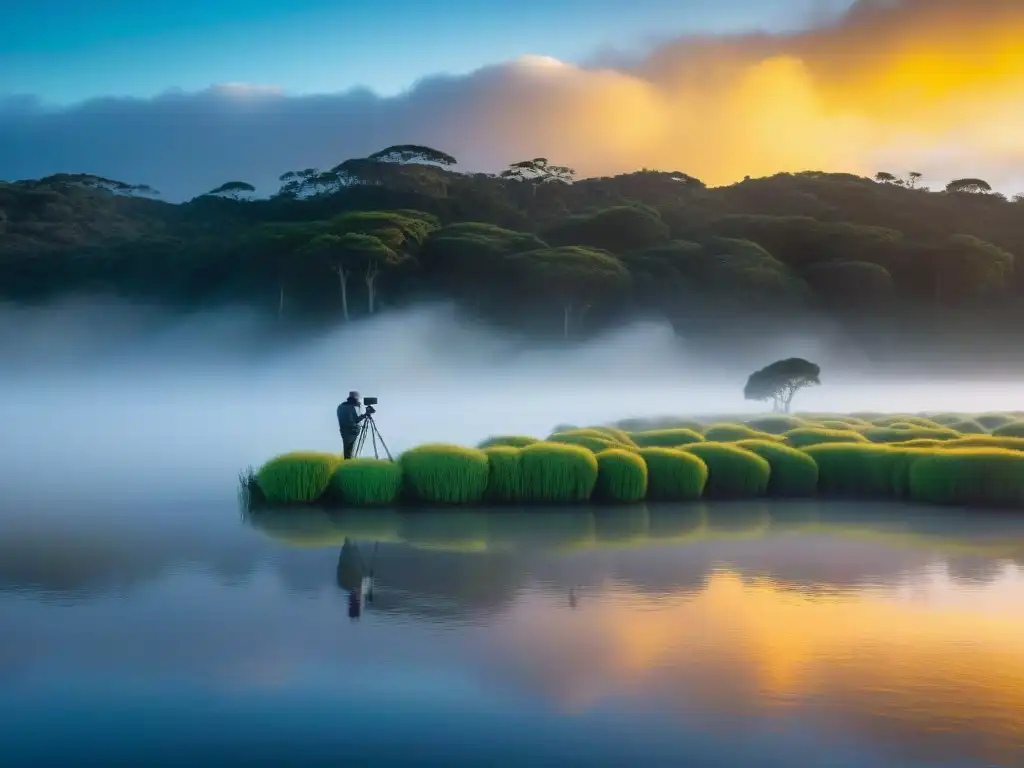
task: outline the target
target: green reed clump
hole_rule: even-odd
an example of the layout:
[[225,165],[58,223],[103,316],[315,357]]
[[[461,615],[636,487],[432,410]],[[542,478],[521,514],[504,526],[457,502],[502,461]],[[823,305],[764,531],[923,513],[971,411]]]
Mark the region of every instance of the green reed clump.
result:
[[703,431],[704,425],[700,420],[669,416],[654,417],[630,418],[613,422],[612,426],[623,430],[628,433],[652,431],[666,429],[688,429],[699,433]]
[[691,444],[680,449],[698,456],[708,467],[708,480],[704,490],[705,498],[748,498],[765,495],[770,481],[771,467],[768,461],[753,452],[729,443],[713,442]]
[[780,435],[791,430],[812,425],[800,417],[781,415],[760,417],[746,421],[745,426],[756,431],[776,435]]
[[427,503],[450,504],[477,503],[483,498],[489,479],[489,468],[487,455],[483,450],[445,444],[425,444],[405,452],[399,459],[405,476],[405,489],[413,499]]
[[895,425],[909,425],[929,429],[939,429],[943,426],[926,417],[904,414],[892,414],[870,420],[875,427],[892,427]]
[[939,448],[949,441],[938,440],[931,438],[915,438],[909,440],[890,443],[893,447],[906,448],[927,448],[931,449],[935,448]]
[[972,419],[959,420],[946,425],[947,427],[965,435],[983,435],[988,433],[987,429],[977,421]]
[[579,446],[596,453],[612,448],[626,448],[626,446],[608,437],[582,434],[582,430],[578,432],[556,433],[547,438],[547,442]]
[[1001,437],[1024,438],[1024,420],[1019,420],[1004,424],[993,429],[991,433],[994,436]]
[[800,428],[787,432],[782,436],[786,444],[796,449],[819,444],[838,443],[868,443],[867,438],[860,432],[850,429],[804,428]]
[[262,466],[256,474],[256,480],[265,499],[271,504],[289,504],[310,503],[319,499],[325,492],[335,471],[343,460],[341,456],[329,453],[296,451],[280,455],[271,459]]
[[368,507],[393,505],[398,499],[403,485],[402,468],[400,464],[387,460],[359,458],[343,461],[333,474],[329,489],[330,496],[348,506]]
[[897,443],[915,439],[952,440],[962,437],[960,433],[951,429],[938,427],[928,428],[909,424],[903,427],[874,427],[863,430],[863,436],[873,443]]
[[708,478],[708,468],[702,459],[695,455],[676,448],[652,446],[641,448],[639,452],[647,467],[648,477],[647,498],[651,500],[668,501],[689,501],[699,499],[703,494]]
[[775,440],[781,442],[782,438],[776,435],[750,428],[742,424],[722,423],[717,423],[709,426],[704,433],[705,441],[712,442],[729,443],[747,439]]
[[914,500],[937,504],[1024,508],[1024,453],[996,448],[968,448],[935,452],[914,462],[909,473],[910,494]]
[[905,460],[899,450],[889,445],[866,443],[824,443],[805,447],[801,449],[815,460],[819,470],[818,490],[822,495],[832,496],[866,498],[892,498],[896,493],[894,474],[899,471],[900,462]]
[[594,491],[594,498],[599,500],[629,503],[640,501],[646,497],[648,482],[648,470],[647,465],[639,453],[619,448],[615,448],[597,453],[598,469],[597,481]]
[[976,415],[973,420],[980,424],[987,430],[992,431],[1004,425],[1018,420],[1016,416],[1008,413],[983,413],[985,414]]
[[607,426],[598,426],[589,428],[594,430],[604,435],[608,438],[626,447],[637,447],[627,431],[615,427]]
[[948,449],[977,448],[1000,448],[1008,450],[1024,451],[1024,438],[1012,437],[1001,437],[985,434],[987,435],[971,435],[945,442],[944,447]]
[[598,478],[598,462],[594,453],[581,446],[549,442],[541,442],[521,449],[521,454],[523,498],[528,501],[550,503],[586,501],[591,495]]
[[672,447],[704,441],[704,437],[698,432],[688,428],[667,428],[633,433],[630,436],[635,444],[640,447]]
[[867,427],[873,425],[869,421],[852,415],[825,413],[808,413],[802,412],[795,415],[809,423],[808,426],[818,426],[831,429],[858,429]]
[[807,426],[831,430],[854,431],[866,428],[871,426],[869,422],[851,421],[843,421],[832,419],[825,419],[819,421],[809,422]]
[[489,464],[489,474],[485,497],[488,501],[499,503],[509,503],[521,500],[523,495],[522,485],[523,481],[522,476],[521,448],[508,445],[496,445],[484,449]]
[[498,446],[524,447],[540,441],[536,437],[513,435],[499,435],[489,437],[478,444],[476,448],[483,449]]
[[773,441],[757,440],[742,440],[733,445],[756,454],[768,462],[771,470],[767,491],[768,495],[775,497],[805,497],[812,496],[817,492],[818,474],[818,467],[812,458],[802,451]]
[[964,420],[965,418],[964,414],[953,412],[942,412],[944,413],[930,414],[926,417],[938,425],[954,428],[953,425]]

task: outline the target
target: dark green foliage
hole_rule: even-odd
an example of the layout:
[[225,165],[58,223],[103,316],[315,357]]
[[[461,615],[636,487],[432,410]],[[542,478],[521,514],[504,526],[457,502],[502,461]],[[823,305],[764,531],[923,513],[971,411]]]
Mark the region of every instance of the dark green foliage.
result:
[[626,430],[607,426],[598,426],[589,428],[600,434],[605,435],[609,438],[622,445],[628,447],[636,447],[636,445]]
[[386,506],[394,504],[398,499],[402,488],[403,478],[401,465],[393,461],[373,459],[351,459],[342,462],[333,475],[330,485],[331,496],[346,505],[359,507]]
[[909,485],[911,497],[915,500],[938,504],[1024,508],[1024,453],[994,448],[970,448],[934,452],[915,461],[909,470]]
[[479,502],[483,497],[489,481],[489,468],[487,456],[482,450],[444,444],[426,444],[407,451],[399,458],[405,477],[405,487],[412,498],[421,502],[444,504],[462,504]]
[[594,491],[594,498],[598,500],[631,503],[644,499],[647,493],[648,477],[647,465],[640,454],[622,449],[610,449],[597,454],[598,468],[597,482]]
[[708,469],[703,460],[696,456],[679,449],[663,447],[642,447],[639,452],[648,469],[648,483],[647,498],[651,500],[670,501],[689,501],[699,499],[703,493],[708,479]]
[[673,447],[703,441],[704,437],[696,431],[686,428],[664,428],[631,433],[630,436],[636,445],[642,447]]
[[803,449],[818,465],[819,472],[818,491],[827,496],[863,498],[890,498],[897,494],[898,472],[909,454],[891,446],[866,443],[834,443],[812,445]]
[[708,498],[725,499],[750,498],[766,494],[770,480],[771,466],[765,459],[753,452],[732,444],[707,442],[688,445],[680,449],[695,455],[705,462],[708,469],[708,480],[703,494]]
[[813,445],[832,443],[865,443],[869,442],[865,436],[857,431],[849,429],[799,428],[786,433],[783,436],[786,444],[796,448],[802,448]]
[[547,438],[547,442],[580,446],[595,453],[601,452],[610,448],[625,447],[616,441],[606,437],[602,437],[586,434],[570,433],[556,433]]
[[808,426],[817,427],[832,430],[856,430],[872,426],[867,422],[861,422],[857,420],[852,420],[822,419],[809,422]]
[[942,428],[942,425],[931,419],[919,416],[895,414],[876,418],[871,420],[872,424],[877,427],[889,427],[905,428],[908,426],[915,426],[930,429]]
[[579,446],[547,442],[540,442],[520,449],[524,501],[555,503],[566,503],[587,501],[593,491],[598,475],[598,461],[592,452]]
[[965,435],[980,435],[985,434],[989,431],[985,427],[975,420],[971,419],[953,421],[946,426],[951,429]]
[[1002,425],[993,429],[991,435],[998,437],[1007,437],[1024,438],[1024,421],[1014,421]]
[[1013,415],[1002,413],[986,413],[974,417],[974,420],[980,424],[988,430],[993,430],[999,427],[1017,420]]
[[863,430],[863,435],[870,441],[874,443],[898,443],[913,439],[955,440],[962,435],[952,429],[919,427],[910,424],[899,426],[898,424],[892,427],[873,427]]
[[[750,428],[759,432],[776,435],[780,435],[791,430],[803,427],[811,426],[806,420],[793,416],[777,415],[760,417],[746,421],[745,425]],[[708,437],[708,439],[717,439]]]
[[581,245],[617,253],[645,248],[667,241],[669,237],[669,228],[661,219],[657,211],[641,204],[634,204],[601,209],[591,212],[567,217],[546,230],[543,236],[551,244],[560,246]]
[[1010,437],[1000,437],[987,435],[971,435],[953,440],[945,441],[944,447],[951,449],[960,448],[977,448],[988,447],[1024,451],[1024,438]]
[[780,440],[775,434],[770,433],[739,424],[717,423],[709,426],[705,431],[704,436],[705,440],[713,442],[734,442],[747,439]]
[[539,441],[537,438],[526,436],[504,435],[490,437],[480,442],[476,447],[483,449],[495,446],[503,446],[524,447]]
[[816,493],[818,478],[818,467],[812,458],[803,452],[774,441],[758,440],[743,440],[735,443],[736,446],[755,453],[769,463],[771,470],[767,491],[769,496],[787,498],[812,496]]
[[311,503],[319,499],[327,489],[335,472],[343,459],[338,455],[318,452],[292,452],[275,457],[264,464],[256,474],[256,479],[264,497],[269,503],[276,504]]
[[494,445],[483,449],[488,459],[489,471],[488,482],[486,492],[486,499],[491,502],[498,503],[509,503],[521,500],[523,496],[522,483],[522,468],[520,447],[509,445]]

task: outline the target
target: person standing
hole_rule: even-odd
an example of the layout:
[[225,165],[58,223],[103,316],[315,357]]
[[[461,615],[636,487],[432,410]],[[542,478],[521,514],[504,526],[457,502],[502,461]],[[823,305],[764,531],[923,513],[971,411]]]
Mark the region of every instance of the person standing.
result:
[[361,401],[360,393],[356,391],[351,391],[346,400],[337,407],[337,415],[339,430],[343,443],[344,459],[351,459],[356,441],[360,433],[363,421],[366,417],[365,413],[360,413]]

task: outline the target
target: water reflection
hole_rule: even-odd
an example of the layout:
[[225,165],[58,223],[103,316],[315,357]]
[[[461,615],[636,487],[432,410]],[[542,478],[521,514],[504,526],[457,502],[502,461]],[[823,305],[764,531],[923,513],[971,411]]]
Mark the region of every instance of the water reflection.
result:
[[[256,697],[334,713],[367,710],[396,729],[416,713],[443,714],[482,733],[489,716],[497,718],[487,744],[516,744],[526,762],[567,749],[570,763],[635,759],[641,749],[656,763],[668,757],[754,765],[1022,765],[1024,756],[1024,522],[986,513],[806,503],[575,510],[392,512],[332,514],[319,510],[261,513],[239,523],[221,510],[145,519],[64,514],[61,522],[7,514],[0,518],[0,717],[45,718],[64,691],[85,685],[92,712],[103,712],[124,680],[165,698],[182,689],[216,698],[229,713]],[[448,725],[433,731],[434,749],[451,750],[460,737]],[[546,735],[524,746],[513,731],[521,726]],[[233,726],[242,741],[255,726],[251,719]]]

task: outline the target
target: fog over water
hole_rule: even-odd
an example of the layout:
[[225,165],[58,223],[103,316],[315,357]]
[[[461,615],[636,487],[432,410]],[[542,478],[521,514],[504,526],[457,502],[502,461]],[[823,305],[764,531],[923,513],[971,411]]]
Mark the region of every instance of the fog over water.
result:
[[532,344],[468,323],[447,305],[391,312],[373,320],[282,341],[259,320],[240,309],[171,320],[155,311],[113,304],[69,303],[43,308],[0,309],[0,421],[2,425],[0,493],[17,500],[130,499],[156,495],[187,500],[219,496],[232,486],[237,469],[292,449],[341,450],[333,410],[350,388],[381,398],[376,420],[393,454],[421,442],[440,441],[473,444],[492,433],[546,435],[556,423],[592,424],[630,416],[675,414],[760,412],[764,407],[742,400],[742,387],[749,372],[781,357],[802,356],[821,364],[823,386],[799,394],[798,410],[851,411],[987,410],[1020,408],[1019,392],[1012,382],[878,378],[864,358],[839,345],[831,334],[804,332],[763,345],[696,351],[667,324],[641,322],[571,347]]

